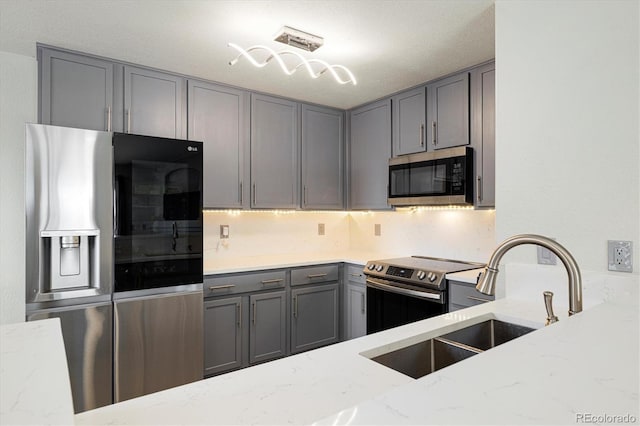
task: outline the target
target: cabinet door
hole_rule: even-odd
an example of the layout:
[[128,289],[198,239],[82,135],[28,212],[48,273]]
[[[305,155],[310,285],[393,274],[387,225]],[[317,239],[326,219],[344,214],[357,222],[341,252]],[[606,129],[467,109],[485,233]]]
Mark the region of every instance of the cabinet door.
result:
[[257,208],[296,208],[299,204],[299,187],[298,114],[298,104],[287,100],[260,95],[252,94],[251,107],[251,167],[252,195],[251,206]]
[[426,151],[426,135],[425,122],[426,116],[425,105],[425,96],[426,88],[423,87],[394,96],[392,101],[393,156],[406,154]]
[[204,374],[208,375],[238,368],[242,366],[242,340],[241,297],[228,298],[204,302]]
[[254,363],[273,359],[286,355],[286,302],[285,291],[251,295],[250,300],[251,307],[250,344],[249,362]]
[[469,74],[465,72],[428,85],[429,100],[428,119],[431,125],[431,144],[430,149],[440,149],[469,144]]
[[343,162],[344,143],[343,132],[343,115],[342,111],[314,106],[302,105],[302,178],[303,192],[302,207],[310,209],[343,209],[343,175],[344,171]]
[[476,207],[495,207],[495,62],[475,69],[471,73],[472,125],[471,140],[475,151],[476,199]]
[[349,205],[352,210],[373,210],[390,209],[387,203],[388,185],[388,163],[391,153],[391,100],[387,99],[352,111],[350,115],[349,179]]
[[184,79],[179,76],[128,66],[124,66],[124,128],[125,132],[159,137],[184,139],[186,131],[186,117],[184,97]]
[[292,300],[291,349],[292,353],[304,351],[337,342],[339,338],[338,319],[338,284],[330,284],[292,289]]
[[248,170],[245,164],[249,140],[249,94],[243,91],[203,82],[188,80],[188,139],[204,142],[203,162],[204,166],[204,192],[203,199],[204,207],[219,208],[241,208],[247,205],[248,196],[243,195],[246,189],[244,183],[249,181],[244,177]]
[[359,284],[354,284],[350,282],[347,285],[347,340],[366,335],[366,286]]
[[114,80],[114,69],[116,65],[111,62],[59,51],[42,48],[40,59],[40,122],[45,124],[104,131],[112,130]]

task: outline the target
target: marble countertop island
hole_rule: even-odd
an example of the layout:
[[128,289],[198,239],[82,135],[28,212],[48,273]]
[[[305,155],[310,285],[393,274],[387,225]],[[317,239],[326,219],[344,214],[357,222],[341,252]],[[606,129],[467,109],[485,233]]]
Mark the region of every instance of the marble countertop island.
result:
[[[481,305],[208,379],[76,415],[76,425],[261,424],[438,424],[447,423],[470,424],[576,424],[582,415],[630,416],[638,422],[638,305],[599,304],[548,327],[543,326],[545,312],[542,303],[504,299]],[[416,380],[376,363],[368,358],[488,319],[495,318],[540,329],[522,337]]]

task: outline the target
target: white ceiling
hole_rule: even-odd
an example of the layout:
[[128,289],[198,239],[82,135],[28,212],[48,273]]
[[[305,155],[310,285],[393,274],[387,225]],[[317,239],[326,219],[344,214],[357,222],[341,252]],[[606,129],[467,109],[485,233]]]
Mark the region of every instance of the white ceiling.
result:
[[[315,103],[347,109],[472,65],[494,58],[494,0],[324,0],[313,1],[133,0],[0,0],[0,50],[35,57],[35,42],[66,48]],[[227,63],[237,55],[226,43],[233,42],[245,48],[255,44],[265,44],[278,51],[288,47],[272,40],[276,32],[286,25],[324,37],[325,45],[313,53],[299,51],[304,56],[347,66],[356,76],[358,85],[338,85],[328,73],[313,81],[302,69],[291,76],[284,75],[276,63],[272,62],[262,69],[255,68],[242,57],[234,67]]]

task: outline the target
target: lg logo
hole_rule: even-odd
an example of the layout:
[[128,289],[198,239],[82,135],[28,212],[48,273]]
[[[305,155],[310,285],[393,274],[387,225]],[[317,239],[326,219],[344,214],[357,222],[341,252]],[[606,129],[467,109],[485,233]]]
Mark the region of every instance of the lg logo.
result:
[[187,150],[190,152],[197,152],[198,150],[198,148],[193,146],[188,146]]

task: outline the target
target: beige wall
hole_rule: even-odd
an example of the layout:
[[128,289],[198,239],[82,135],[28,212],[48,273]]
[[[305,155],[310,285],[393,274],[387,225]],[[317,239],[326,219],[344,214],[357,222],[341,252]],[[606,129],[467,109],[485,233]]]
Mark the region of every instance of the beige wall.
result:
[[[496,135],[496,236],[498,240],[520,233],[538,233],[554,237],[571,251],[583,270],[607,273],[607,239],[632,240],[634,245],[634,273],[637,277],[640,270],[640,220],[639,43],[639,1],[515,1],[496,1]],[[509,259],[534,263],[535,249],[517,248]]]
[[25,312],[25,264],[24,260],[25,246],[24,182],[24,122],[36,122],[37,67],[35,58],[26,57],[0,51],[0,324],[24,321]]

